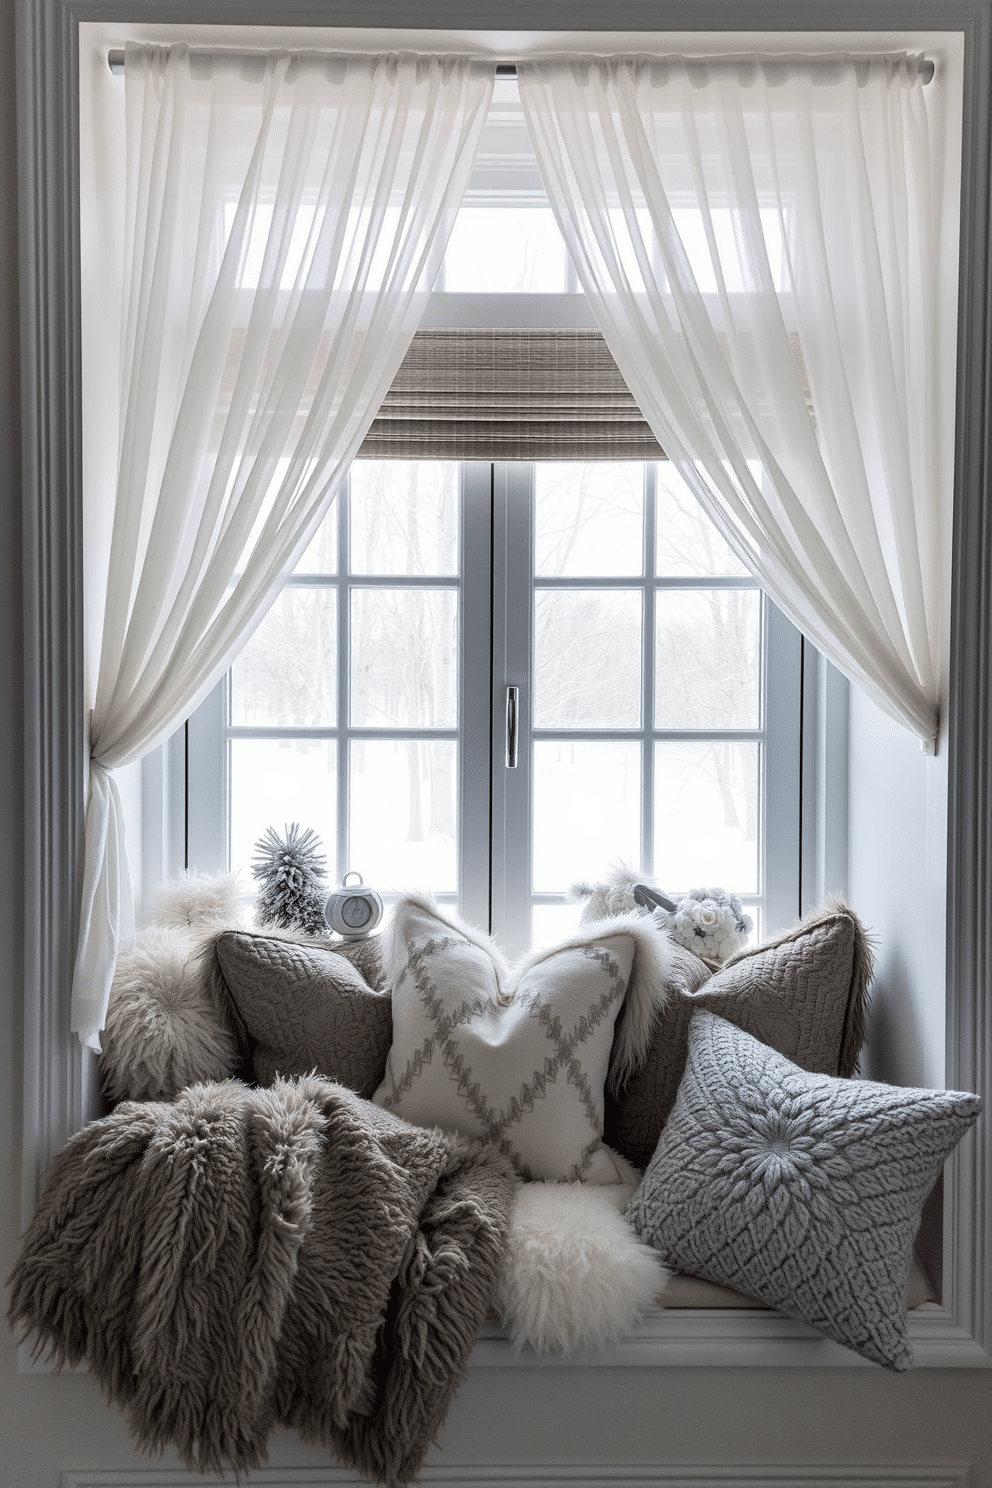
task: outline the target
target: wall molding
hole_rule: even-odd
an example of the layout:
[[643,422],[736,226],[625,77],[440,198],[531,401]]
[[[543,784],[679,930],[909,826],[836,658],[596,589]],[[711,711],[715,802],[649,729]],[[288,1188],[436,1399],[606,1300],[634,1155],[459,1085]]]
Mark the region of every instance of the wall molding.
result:
[[[25,950],[22,1204],[29,1218],[48,1159],[82,1120],[94,1071],[68,1029],[68,1004],[79,893],[86,763],[81,654],[82,631],[77,24],[84,20],[305,25],[401,26],[419,13],[410,0],[235,0],[16,0],[18,112],[25,616]],[[989,239],[992,0],[868,0],[856,13],[857,30],[956,30],[966,36],[958,420],[956,453],[949,776],[949,852],[947,1085],[982,1093],[987,1111],[954,1152],[945,1174],[944,1310],[910,1325],[919,1363],[957,1367],[992,1366],[992,1016],[986,990],[992,983],[992,559],[992,263]],[[626,1344],[614,1363],[852,1364],[852,1357],[778,1317],[665,1313]],[[740,30],[740,14],[733,0],[699,9],[696,0],[625,0],[610,15],[610,30]],[[554,0],[436,0],[431,17],[437,28],[560,28],[561,10]],[[843,29],[855,15],[845,0],[768,0],[755,10],[754,30]],[[481,1337],[474,1363],[513,1363],[506,1340]],[[603,28],[601,6],[576,0],[568,16],[573,27]]]
[[17,73],[31,88],[18,87],[18,103],[25,688],[25,929],[23,1206],[29,1215],[38,1193],[39,1174],[78,1122],[82,1107],[83,1059],[69,1032],[68,985],[71,977],[78,910],[85,781],[82,662],[81,435],[78,237],[78,170],[65,168],[75,158],[77,71],[65,65],[74,23],[60,5],[18,5],[16,20]]
[[[953,526],[948,730],[949,736],[946,1015],[946,1087],[973,1091],[983,1095],[985,1114],[949,1158],[944,1180],[943,1301],[954,1318],[961,1321],[987,1353],[992,1351],[992,1115],[992,1017],[987,990],[992,983],[992,671],[992,429],[988,415],[992,400],[990,208],[990,15],[987,8],[976,19],[965,51],[957,412]],[[968,46],[973,43],[986,59],[977,70],[967,62]]]
[[[914,1466],[854,1465],[651,1465],[634,1467],[607,1464],[591,1466],[426,1466],[416,1478],[417,1488],[574,1488],[685,1488],[969,1488],[971,1475],[968,1464]],[[216,1488],[217,1477],[203,1477],[175,1469],[127,1470],[62,1472],[61,1488]],[[367,1488],[367,1481],[343,1468],[269,1468],[248,1474],[241,1480],[249,1488]]]

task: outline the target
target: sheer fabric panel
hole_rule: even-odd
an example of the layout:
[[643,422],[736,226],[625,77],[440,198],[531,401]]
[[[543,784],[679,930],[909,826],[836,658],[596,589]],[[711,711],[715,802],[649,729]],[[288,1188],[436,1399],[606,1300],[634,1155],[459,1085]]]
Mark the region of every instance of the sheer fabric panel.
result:
[[848,676],[932,747],[938,724],[941,633],[948,561],[950,490],[944,488],[937,384],[939,184],[933,167],[918,59],[902,57],[713,61],[640,57],[531,60],[518,65],[520,97],[545,185],[582,284],[624,379],[658,439],[743,562],[802,631]]
[[460,57],[202,53],[131,45],[125,63],[128,154],[120,454],[99,663],[90,733],[92,755],[82,918],[73,989],[72,1028],[97,1048],[119,935],[127,932],[130,900],[119,803],[111,772],[156,747],[197,707],[243,646],[317,528],[407,350],[439,267],[486,121],[494,67]]

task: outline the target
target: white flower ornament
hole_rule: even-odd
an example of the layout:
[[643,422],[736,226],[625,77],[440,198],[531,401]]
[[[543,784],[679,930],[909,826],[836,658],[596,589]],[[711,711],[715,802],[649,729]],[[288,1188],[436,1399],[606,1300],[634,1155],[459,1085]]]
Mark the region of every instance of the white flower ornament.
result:
[[665,930],[678,942],[709,962],[721,964],[745,944],[753,927],[752,919],[744,913],[740,899],[719,888],[696,888],[677,901],[649,884],[639,880],[625,864],[619,864],[613,868],[610,878],[602,882],[574,884],[571,892],[574,898],[585,901],[582,916],[583,924],[631,911],[639,907],[651,914],[658,927]]
[[668,931],[672,938],[704,959],[722,963],[745,944],[753,925],[752,918],[744,913],[740,899],[719,888],[701,888],[692,890],[677,903],[673,911],[660,909],[655,912],[656,924]]

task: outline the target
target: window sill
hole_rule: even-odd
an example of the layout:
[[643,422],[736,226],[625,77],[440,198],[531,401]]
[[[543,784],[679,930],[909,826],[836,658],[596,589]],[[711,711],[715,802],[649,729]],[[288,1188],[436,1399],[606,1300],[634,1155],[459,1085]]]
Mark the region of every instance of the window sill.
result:
[[[516,1349],[497,1320],[484,1320],[469,1361],[469,1369],[485,1368],[668,1367],[822,1367],[875,1368],[871,1362],[825,1338],[799,1322],[764,1309],[656,1309],[647,1315],[641,1328],[613,1348],[570,1355],[539,1355],[531,1348]],[[908,1331],[916,1368],[992,1368],[992,1357],[937,1303],[925,1303],[909,1314]],[[49,1359],[33,1359],[29,1343],[18,1348],[18,1374],[88,1373],[84,1365],[58,1372]]]

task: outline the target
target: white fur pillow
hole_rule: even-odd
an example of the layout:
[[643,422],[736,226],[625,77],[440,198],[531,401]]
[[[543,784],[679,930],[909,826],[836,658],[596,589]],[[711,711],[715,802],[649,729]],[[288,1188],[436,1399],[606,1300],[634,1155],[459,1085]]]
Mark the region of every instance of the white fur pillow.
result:
[[631,1186],[597,1187],[584,1184],[531,1183],[519,1186],[511,1215],[508,1247],[496,1294],[496,1304],[516,1348],[529,1343],[537,1352],[595,1350],[619,1342],[640,1320],[645,1310],[653,1306],[669,1275],[655,1250],[644,1244],[618,1210],[632,1191]]
[[[645,1055],[657,1011],[665,1002],[671,943],[641,915],[591,927],[553,950],[533,953],[512,973],[489,938],[439,911],[431,899],[410,896],[396,907],[386,959],[392,987],[393,1042],[375,1102],[416,1125],[436,1126],[495,1141],[524,1178],[616,1184],[621,1176],[616,1157],[602,1142],[606,1075],[619,1084]],[[622,1006],[626,1009],[611,1067],[615,1025]]]
[[239,1062],[233,1038],[219,1020],[209,986],[209,976],[200,954],[205,940],[220,928],[238,924],[240,903],[236,874],[213,876],[188,875],[157,887],[153,900],[153,923],[141,929],[118,957],[102,1039],[101,1067],[105,1092],[111,1100],[171,1098],[189,1084],[227,1078]]

